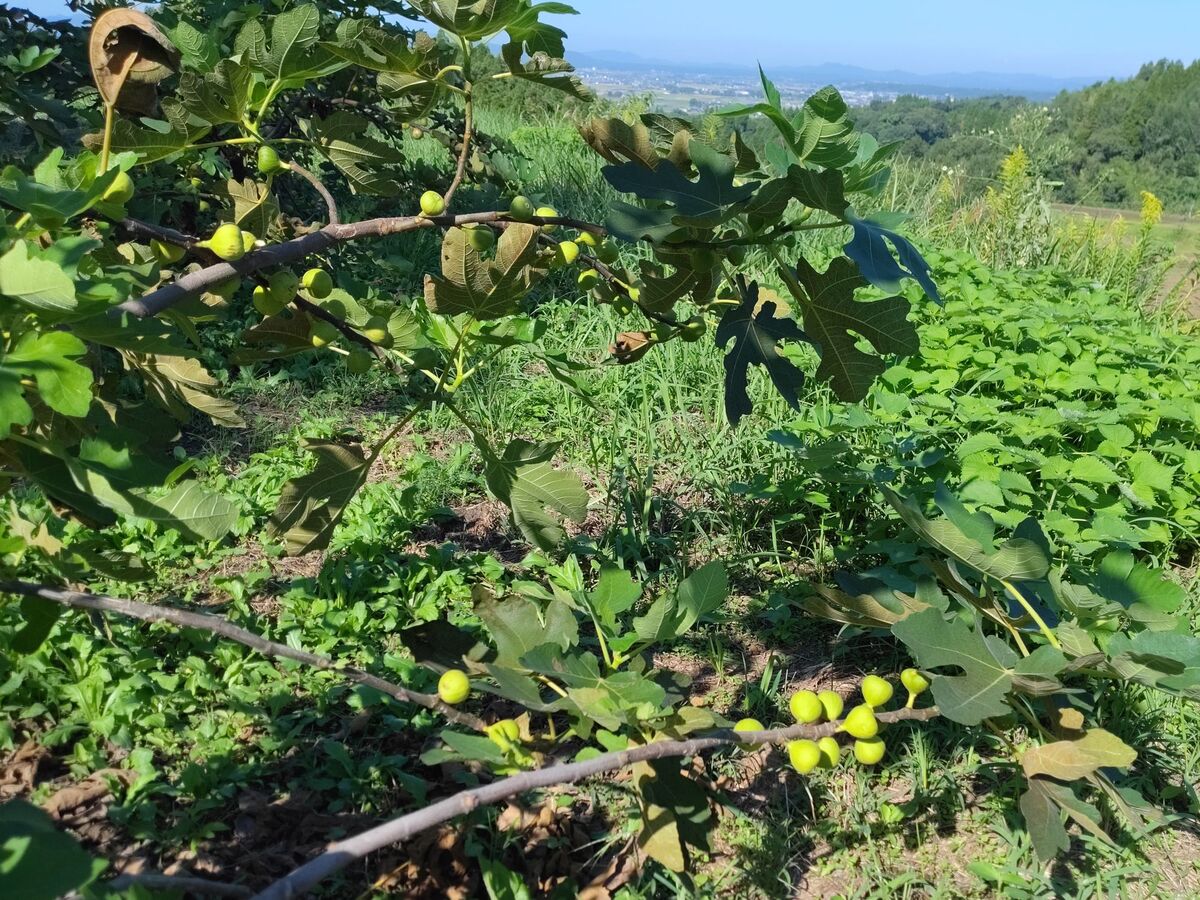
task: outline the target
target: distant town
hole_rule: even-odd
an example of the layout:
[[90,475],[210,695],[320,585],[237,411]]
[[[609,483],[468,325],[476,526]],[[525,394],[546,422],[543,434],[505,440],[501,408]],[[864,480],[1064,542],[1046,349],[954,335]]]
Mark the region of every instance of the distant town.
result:
[[[757,102],[762,99],[762,88],[756,74],[729,73],[711,74],[640,68],[636,70],[605,67],[581,67],[579,73],[586,83],[604,98],[616,100],[649,95],[653,108],[671,112],[699,113],[716,108]],[[838,85],[848,104],[855,106],[865,105],[875,100],[891,100],[903,93],[920,93],[912,88],[864,85],[850,87]],[[775,81],[786,106],[798,106],[816,90],[828,83],[783,78]],[[945,90],[921,95],[942,97],[950,95]]]

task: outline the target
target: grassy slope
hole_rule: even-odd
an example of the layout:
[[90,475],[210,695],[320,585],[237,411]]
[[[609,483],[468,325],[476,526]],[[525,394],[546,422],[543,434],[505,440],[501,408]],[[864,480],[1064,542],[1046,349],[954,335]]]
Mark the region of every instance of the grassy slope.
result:
[[[865,669],[895,670],[906,662],[892,645],[865,636],[839,642],[833,629],[788,611],[797,578],[853,554],[880,514],[867,493],[821,497],[791,454],[763,435],[779,424],[823,434],[845,411],[815,386],[798,414],[756,386],[757,414],[735,433],[721,423],[721,358],[711,344],[670,344],[630,369],[600,365],[618,322],[609,309],[580,303],[567,282],[543,311],[562,350],[598,366],[584,376],[595,397],[589,409],[545,373],[514,356],[488,372],[463,400],[499,432],[563,440],[562,457],[586,477],[594,508],[577,548],[600,545],[650,581],[673,578],[682,560],[723,556],[738,572],[739,595],[729,622],[710,626],[657,661],[692,675],[705,702],[730,713],[784,721],[789,692],[801,686],[851,686]],[[261,878],[320,846],[336,814],[378,816],[419,799],[431,786],[415,757],[438,727],[431,715],[398,710],[330,678],[268,663],[194,635],[114,624],[111,641],[78,617],[70,641],[20,663],[0,662],[0,701],[13,722],[35,723],[51,753],[43,762],[36,798],[110,764],[131,768],[140,778],[111,805],[109,821],[78,826],[107,855],[145,839],[152,866],[183,857],[193,870],[230,874],[250,860]],[[328,363],[304,361],[268,379],[244,370],[232,389],[251,414],[248,434],[197,431],[193,441],[208,450],[210,477],[243,499],[245,512],[234,548],[189,548],[147,530],[126,535],[127,545],[166,567],[152,594],[170,590],[318,650],[388,670],[423,687],[396,644],[394,630],[444,609],[467,610],[471,582],[512,577],[501,566],[524,555],[483,493],[473,460],[452,420],[435,412],[393,454],[349,514],[326,561],[272,559],[255,540],[281,481],[302,468],[304,456],[279,434],[316,436],[348,427],[370,435],[402,399],[380,375],[354,379]],[[889,735],[889,760],[877,774],[850,767],[802,781],[738,756],[715,761],[716,774],[728,779],[732,801],[700,884],[692,888],[653,870],[625,887],[628,896],[823,896],[1106,895],[1125,887],[1136,896],[1195,896],[1194,849],[1185,833],[1162,832],[1150,841],[1150,860],[1080,837],[1080,851],[1045,884],[1011,818],[1020,780],[1010,768],[991,764],[993,738],[941,724]],[[571,874],[553,848],[574,847],[586,875],[604,867],[623,843],[620,812],[608,823],[587,812],[589,798],[621,811],[628,799],[617,782],[565,796],[586,833],[581,837],[554,819],[536,840],[470,829],[465,843],[415,846],[391,858],[394,890],[442,892],[471,881],[463,848],[532,871]],[[1131,737],[1151,749],[1143,776],[1153,790],[1183,811],[1191,810],[1200,717],[1185,705],[1128,692],[1111,698]],[[561,208],[599,214],[607,194],[597,168],[565,128],[532,128],[513,133],[546,178],[530,192]],[[738,488],[758,476],[791,488],[773,503]],[[929,313],[927,328],[950,329],[946,343],[956,343],[954,302],[944,317]],[[969,871],[971,861],[991,864],[1005,887]],[[1049,305],[1071,302],[1047,284],[1035,287]],[[553,564],[526,560],[535,577],[556,577]],[[1177,552],[1178,534],[1156,545],[1165,557]],[[1132,314],[1113,327],[1142,328]]]

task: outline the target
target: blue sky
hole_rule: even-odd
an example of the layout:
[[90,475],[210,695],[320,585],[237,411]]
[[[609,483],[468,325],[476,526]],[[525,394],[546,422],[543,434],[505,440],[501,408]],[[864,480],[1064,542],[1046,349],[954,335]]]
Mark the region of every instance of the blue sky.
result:
[[[686,62],[761,62],[768,66],[844,63],[879,69],[895,68],[920,73],[955,71],[1025,72],[1061,76],[1123,76],[1132,74],[1142,62],[1165,57],[1192,60],[1200,53],[1200,0],[908,0],[864,0],[814,3],[803,0],[569,0],[582,14],[577,17],[555,17],[570,34],[569,47],[582,51],[622,50],[653,58]],[[66,4],[57,0],[11,0],[43,14],[66,14]]]
[[845,63],[880,69],[892,68],[921,73],[955,71],[1025,72],[1062,76],[1116,76],[1133,74],[1142,62],[1167,57],[1191,60],[1200,55],[1200,0],[907,0],[859,0],[844,2],[792,0],[568,0],[582,15],[561,20],[570,37],[568,46],[582,50],[622,50],[665,60],[730,62],[759,59],[766,65]]

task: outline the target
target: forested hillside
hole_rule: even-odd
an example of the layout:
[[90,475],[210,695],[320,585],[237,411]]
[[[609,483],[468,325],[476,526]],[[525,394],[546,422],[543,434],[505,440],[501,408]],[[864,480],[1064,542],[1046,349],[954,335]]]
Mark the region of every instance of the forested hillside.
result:
[[1063,93],[1047,106],[1005,97],[946,102],[906,96],[894,102],[880,102],[854,112],[857,126],[883,141],[901,141],[905,153],[943,165],[961,167],[971,176],[992,176],[1015,138],[1035,144],[1027,148],[1048,178],[1061,182],[1061,201],[1124,206],[1136,205],[1141,190],[1150,190],[1164,200],[1170,212],[1192,214],[1200,200],[1200,60],[1189,65],[1165,60],[1144,66],[1133,79],[1099,83],[1081,91]]

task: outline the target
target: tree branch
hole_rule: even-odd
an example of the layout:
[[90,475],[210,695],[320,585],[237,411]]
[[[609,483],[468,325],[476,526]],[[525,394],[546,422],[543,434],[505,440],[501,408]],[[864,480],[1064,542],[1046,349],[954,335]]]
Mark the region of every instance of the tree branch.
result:
[[245,886],[224,882],[218,882],[203,878],[167,875],[156,873],[141,873],[143,874],[120,875],[108,881],[101,882],[99,886],[107,890],[124,890],[138,885],[153,891],[171,891],[202,896],[213,896],[239,898],[250,898],[253,891]]
[[166,622],[182,627],[202,630],[239,643],[270,657],[286,658],[323,670],[335,672],[347,680],[375,689],[399,701],[413,703],[438,712],[450,720],[477,731],[486,732],[486,724],[479,718],[448,705],[435,695],[413,691],[352,666],[344,666],[329,657],[293,648],[285,644],[275,642],[234,624],[223,617],[106,596],[61,589],[20,581],[2,581],[0,585],[0,592],[36,598],[68,607],[121,615],[149,622]]
[[463,181],[470,152],[471,141],[473,136],[473,101],[470,81],[466,83],[465,116],[461,151],[457,163],[454,177],[443,198],[447,210],[457,190]]
[[[345,242],[361,239],[382,237],[428,228],[447,228],[471,224],[501,223],[510,221],[507,212],[492,211],[459,215],[386,217],[351,223],[330,224],[315,232],[284,242],[253,251],[234,262],[220,262],[192,272],[137,299],[132,299],[111,308],[113,314],[129,313],[140,318],[154,316],[233,277],[244,277],[261,270],[286,265]],[[531,224],[553,224],[602,235],[606,232],[601,226],[579,220],[563,217],[533,217]]]
[[[404,841],[424,830],[488,804],[531,790],[580,781],[589,777],[625,768],[639,762],[670,757],[693,756],[705,751],[734,744],[779,743],[801,738],[815,739],[834,734],[842,723],[833,722],[820,725],[798,725],[787,728],[753,732],[737,732],[727,729],[684,741],[658,741],[631,749],[604,754],[582,762],[558,764],[522,773],[479,787],[463,791],[416,811],[398,817],[350,838],[329,845],[321,854],[258,893],[252,900],[292,900],[339,870],[383,847]],[[931,720],[940,714],[935,706],[918,710],[902,709],[877,715],[881,723]]]
[[199,239],[174,229],[145,222],[137,219],[128,218],[121,221],[122,226],[131,232],[159,240],[168,243],[188,248],[193,247]]
[[332,195],[316,175],[293,161],[290,161],[284,164],[286,168],[301,176],[311,184],[321,197],[326,206],[330,225],[336,225],[340,223],[338,208]]
[[348,340],[365,348],[396,375],[407,378],[409,371],[397,364],[387,353],[385,349],[372,341],[342,319],[334,315],[323,308],[297,295],[291,302],[311,316],[319,319],[333,326]]

